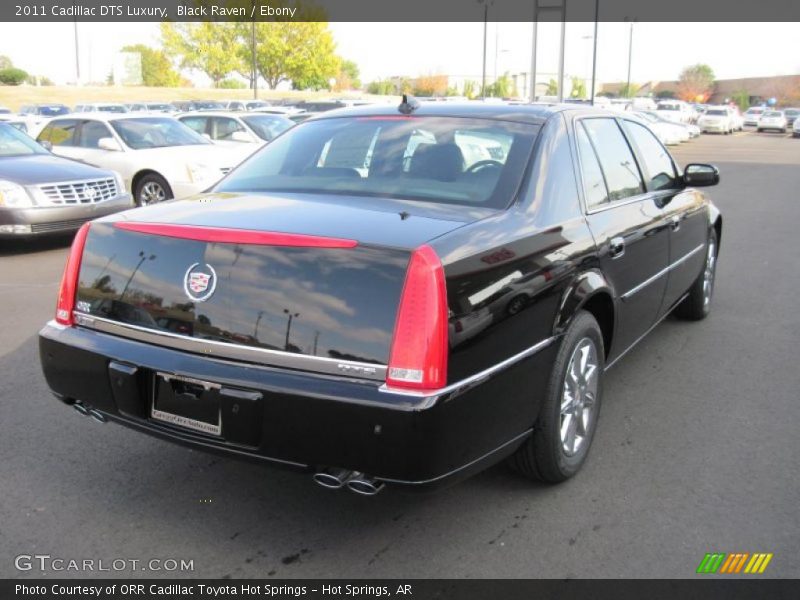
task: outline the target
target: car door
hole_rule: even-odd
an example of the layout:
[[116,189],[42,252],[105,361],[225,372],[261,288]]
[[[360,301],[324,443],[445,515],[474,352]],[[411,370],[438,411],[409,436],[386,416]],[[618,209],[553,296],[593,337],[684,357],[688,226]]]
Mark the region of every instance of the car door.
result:
[[49,142],[52,146],[52,152],[57,155],[74,159],[80,159],[80,150],[76,148],[76,134],[79,124],[79,119],[54,119],[48,123],[37,137],[37,141],[42,142]]
[[101,121],[89,120],[81,121],[75,136],[75,147],[80,154],[79,160],[88,164],[100,167],[108,168],[110,158],[112,154],[118,154],[120,153],[99,148],[99,140],[105,138],[110,138],[115,139],[107,124]]
[[646,190],[637,161],[617,119],[610,117],[587,117],[575,121],[575,133],[588,222],[598,248],[600,267],[615,291],[617,310],[613,345],[608,356],[610,362],[626,350],[652,327],[657,319],[667,283],[666,275],[669,256],[669,233],[664,211],[654,195]]
[[700,273],[705,261],[704,249],[707,241],[709,223],[706,205],[702,194],[691,188],[685,188],[680,175],[670,155],[652,133],[640,124],[627,120],[623,124],[642,167],[648,189],[662,206],[665,217],[669,224],[669,269],[666,288],[661,313],[668,311],[685,293]]

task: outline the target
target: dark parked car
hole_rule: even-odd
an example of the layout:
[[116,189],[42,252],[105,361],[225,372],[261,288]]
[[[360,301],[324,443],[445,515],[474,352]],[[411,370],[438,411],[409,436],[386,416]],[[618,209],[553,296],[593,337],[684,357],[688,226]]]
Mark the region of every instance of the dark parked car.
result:
[[[711,165],[690,165],[682,172],[650,130],[636,118],[578,106],[512,106],[497,104],[416,103],[411,99],[398,107],[370,106],[321,115],[286,132],[241,165],[209,193],[193,199],[139,209],[93,223],[77,236],[65,273],[56,318],[40,332],[41,361],[48,382],[58,398],[100,421],[111,420],[167,440],[313,473],[318,484],[374,495],[385,483],[427,489],[464,478],[506,457],[526,476],[556,483],[574,475],[584,462],[596,428],[605,371],[672,311],[693,320],[709,314],[722,225],[720,213],[696,187],[717,184],[719,172]],[[152,314],[155,326],[125,320],[134,307]],[[127,310],[95,315],[100,299],[115,301]],[[477,142],[503,152],[485,153],[468,150]],[[182,323],[182,334],[167,322]]]
[[132,197],[126,193],[120,177],[112,171],[104,170],[53,155],[28,136],[9,124],[0,123],[0,237],[16,237],[40,234],[74,231],[89,220],[133,207]]

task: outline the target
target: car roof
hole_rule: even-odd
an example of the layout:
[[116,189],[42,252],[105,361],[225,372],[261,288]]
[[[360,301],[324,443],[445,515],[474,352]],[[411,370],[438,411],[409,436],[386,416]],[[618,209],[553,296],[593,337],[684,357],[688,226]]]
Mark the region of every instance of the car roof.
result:
[[[413,112],[413,116],[433,116],[501,120],[540,125],[552,115],[559,113],[614,115],[608,111],[578,104],[556,104],[538,103],[532,104],[490,103],[474,102],[422,102]],[[339,109],[320,113],[314,120],[321,120],[331,118],[369,116],[396,116],[400,114],[397,105],[380,104],[378,105],[364,105]]]
[[71,113],[55,117],[49,122],[60,120],[72,119],[106,121],[134,119],[150,119],[157,118],[170,119],[175,117],[164,114],[121,113],[105,112],[80,112],[78,113]]

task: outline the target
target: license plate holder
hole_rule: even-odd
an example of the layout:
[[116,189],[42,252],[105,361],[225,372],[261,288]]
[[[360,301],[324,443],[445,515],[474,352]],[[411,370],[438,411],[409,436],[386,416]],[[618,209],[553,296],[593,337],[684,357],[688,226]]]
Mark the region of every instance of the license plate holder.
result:
[[221,437],[222,431],[220,384],[168,373],[156,372],[153,380],[150,416],[153,420],[212,436]]

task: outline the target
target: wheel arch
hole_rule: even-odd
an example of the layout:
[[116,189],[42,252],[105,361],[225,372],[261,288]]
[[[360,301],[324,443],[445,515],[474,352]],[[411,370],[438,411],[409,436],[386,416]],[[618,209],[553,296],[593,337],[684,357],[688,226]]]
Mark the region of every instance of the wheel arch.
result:
[[710,222],[716,233],[717,239],[717,253],[718,255],[721,244],[723,220],[721,213],[717,207],[713,204],[709,204],[710,212]]
[[163,179],[167,185],[171,194],[175,194],[174,193],[168,180],[164,175],[155,169],[147,168],[143,168],[134,174],[131,180],[131,193],[135,196],[137,187],[142,178],[148,175],[155,175]]
[[565,292],[560,304],[554,328],[555,333],[563,332],[580,310],[585,310],[592,314],[600,327],[603,337],[605,357],[609,357],[612,346],[615,331],[616,315],[615,295],[612,287],[603,274],[598,268],[579,274]]

